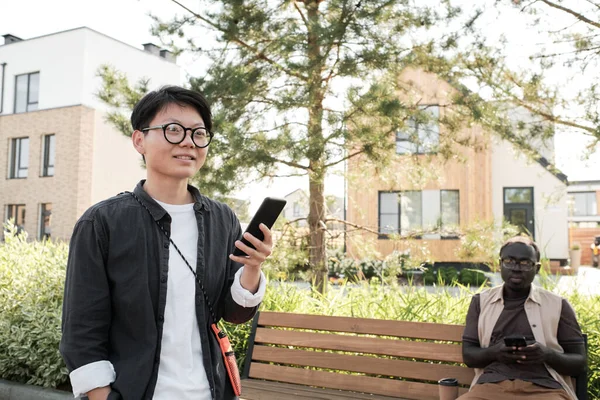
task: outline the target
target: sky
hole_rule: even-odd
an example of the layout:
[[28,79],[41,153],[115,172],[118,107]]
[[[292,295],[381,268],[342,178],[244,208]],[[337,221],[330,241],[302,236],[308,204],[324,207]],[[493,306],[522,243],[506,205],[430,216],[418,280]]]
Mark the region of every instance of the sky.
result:
[[[158,40],[151,35],[149,30],[152,23],[149,13],[165,16],[181,13],[181,9],[169,0],[104,0],[100,1],[78,0],[0,0],[0,35],[9,33],[25,39],[83,26],[93,29],[138,48],[144,43],[152,42],[158,44]],[[558,134],[555,141],[557,166],[572,180],[585,180],[600,179],[600,168],[593,168],[600,163],[600,154],[596,153],[587,161],[581,160],[586,143],[585,138],[571,134]],[[508,21],[490,21],[489,27],[491,35],[506,34],[510,44],[515,65],[524,62],[530,50],[529,45],[535,44],[538,39],[530,30],[526,36],[523,32],[524,20],[518,21],[513,14]],[[239,191],[238,197],[251,199],[251,211],[257,207],[265,196],[282,197],[298,188],[307,188],[307,177],[278,179],[271,182],[254,183]],[[185,74],[196,74],[203,69],[198,61],[188,57],[180,57],[178,63]],[[326,180],[326,194],[343,195],[343,179],[339,174]],[[197,10],[199,2],[195,0],[182,0],[183,4]],[[261,193],[260,198],[256,198],[255,193]]]

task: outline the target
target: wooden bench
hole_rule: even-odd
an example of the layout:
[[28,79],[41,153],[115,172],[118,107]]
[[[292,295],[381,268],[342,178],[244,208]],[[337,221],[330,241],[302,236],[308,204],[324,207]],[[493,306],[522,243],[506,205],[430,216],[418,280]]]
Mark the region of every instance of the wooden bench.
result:
[[[459,394],[466,393],[474,375],[474,371],[462,364],[462,334],[465,326],[441,324],[271,312],[258,312],[254,319],[242,376],[242,400],[318,399],[328,400],[347,399],[408,399],[431,400],[439,398],[437,380],[448,377],[457,378],[460,385]],[[578,384],[578,392],[583,388],[585,394],[585,385]]]

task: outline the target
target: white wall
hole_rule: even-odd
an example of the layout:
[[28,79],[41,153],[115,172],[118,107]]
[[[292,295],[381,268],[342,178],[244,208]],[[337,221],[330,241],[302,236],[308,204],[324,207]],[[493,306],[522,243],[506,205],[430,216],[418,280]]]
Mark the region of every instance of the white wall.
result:
[[83,72],[85,37],[80,29],[59,34],[45,36],[20,42],[0,46],[0,64],[6,62],[3,115],[14,113],[15,75],[40,71],[39,96],[39,102],[38,109],[46,109],[81,104],[81,93],[83,85]]
[[[286,220],[290,221],[299,218],[307,218],[309,213],[308,202],[308,197],[306,193],[301,190],[297,190],[285,196],[287,202],[282,214]],[[299,215],[294,215],[294,206],[295,202],[299,204]],[[307,220],[302,220],[297,223],[299,227],[300,226],[308,226]]]
[[105,113],[97,109],[95,113],[94,146],[94,151],[92,165],[92,184],[91,203],[93,204],[127,190],[132,191],[137,183],[146,176],[146,172],[142,165],[142,158],[133,147],[131,139],[125,136],[115,128],[105,122]]
[[498,223],[502,221],[504,213],[503,192],[503,187],[534,187],[534,195],[535,239],[544,255],[552,259],[568,259],[568,214],[566,190],[566,185],[535,161],[530,161],[523,155],[515,151],[512,145],[505,141],[493,143],[492,162],[492,188],[493,214]]
[[518,132],[517,127],[519,122],[530,123],[539,123],[539,118],[535,117],[531,112],[524,108],[509,106],[509,110],[506,110],[509,118],[515,126],[515,130],[520,136],[524,136],[528,143],[536,151],[550,162],[555,163],[555,155],[554,138],[553,136],[545,138],[536,137],[535,139],[531,137],[527,131],[528,128],[525,128],[525,132]]
[[87,28],[79,28],[72,30],[49,35],[0,46],[0,64],[6,63],[3,114],[13,114],[14,108],[15,75],[40,71],[39,103],[38,110],[83,104],[100,110],[107,107],[95,97],[102,81],[96,75],[99,67],[104,64],[110,64],[128,76],[131,83],[143,77],[150,78],[150,88],[153,89],[166,84],[182,84],[182,71],[176,64],[142,50],[128,45]]
[[568,192],[570,193],[583,192],[600,191],[600,182],[596,181],[591,181],[593,182],[585,183],[571,183],[568,188]]
[[84,72],[81,96],[81,102],[96,109],[106,109],[105,104],[95,97],[102,84],[101,79],[95,75],[102,65],[109,64],[121,72],[126,74],[130,84],[136,83],[141,78],[150,78],[149,88],[153,90],[165,85],[182,85],[182,73],[180,67],[173,63],[143,50],[135,48],[89,29],[85,29],[81,31],[85,39]]

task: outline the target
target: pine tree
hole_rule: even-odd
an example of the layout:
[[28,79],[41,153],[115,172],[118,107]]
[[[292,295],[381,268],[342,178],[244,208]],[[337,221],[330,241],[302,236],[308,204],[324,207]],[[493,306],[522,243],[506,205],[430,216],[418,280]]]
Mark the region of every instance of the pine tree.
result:
[[[291,176],[306,175],[309,182],[309,261],[314,275],[313,284],[322,288],[326,272],[324,180],[328,171],[356,156],[384,165],[395,153],[394,132],[407,128],[407,120],[426,120],[429,116],[416,101],[409,101],[400,92],[410,90],[397,82],[398,74],[408,66],[436,72],[446,79],[452,79],[453,64],[451,57],[457,57],[457,38],[471,27],[467,23],[453,32],[448,25],[460,19],[462,11],[445,0],[430,7],[416,1],[398,0],[201,0],[198,9],[192,9],[175,0],[185,14],[166,20],[156,17],[152,32],[174,51],[194,52],[208,62],[204,76],[190,78],[188,86],[205,94],[212,103],[216,130],[208,162],[196,178],[203,192],[223,195],[237,189],[255,173],[260,177]],[[115,107],[131,107],[147,88],[147,81],[131,88],[125,78],[107,67],[101,72],[105,85],[99,97]],[[445,122],[449,132],[459,131],[461,123],[472,121],[476,106],[468,105],[463,114]],[[111,120],[127,134],[126,122],[118,111],[110,115]],[[210,36],[215,38],[214,43],[203,39]],[[202,33],[195,38],[190,31]]]

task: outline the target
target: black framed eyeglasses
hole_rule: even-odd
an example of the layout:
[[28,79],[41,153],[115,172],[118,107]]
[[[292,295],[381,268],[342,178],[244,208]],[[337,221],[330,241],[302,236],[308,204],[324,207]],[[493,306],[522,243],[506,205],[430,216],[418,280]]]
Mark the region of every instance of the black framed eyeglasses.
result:
[[166,140],[172,144],[178,144],[184,141],[188,130],[191,132],[190,134],[192,141],[196,147],[203,148],[209,145],[213,137],[213,133],[203,127],[195,128],[187,128],[178,123],[171,123],[167,124],[155,126],[142,129],[141,131],[144,132],[154,129],[162,129]]
[[529,272],[534,270],[537,265],[537,263],[533,261],[528,259],[518,260],[518,261],[512,258],[500,258],[500,262],[503,267],[510,270],[519,270],[525,272]]

